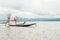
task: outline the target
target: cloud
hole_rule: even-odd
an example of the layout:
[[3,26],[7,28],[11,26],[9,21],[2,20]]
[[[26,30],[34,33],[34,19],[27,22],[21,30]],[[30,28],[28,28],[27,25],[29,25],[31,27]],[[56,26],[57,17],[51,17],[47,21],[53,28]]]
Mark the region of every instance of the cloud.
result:
[[60,14],[60,0],[33,0],[33,12],[37,14],[50,14],[55,15],[56,14]]
[[0,0],[0,6],[3,7],[7,7],[16,9],[26,11],[31,11],[32,4],[31,6],[32,2],[31,0]]
[[[60,0],[0,0],[0,5],[1,7],[5,7],[14,9],[19,10],[24,12],[32,12],[33,15],[38,15],[40,17],[44,17],[42,16],[47,17],[60,17]],[[28,15],[29,13],[26,14]]]
[[5,19],[5,21],[10,13],[11,15],[11,19],[15,19],[13,18],[17,16],[20,18],[38,18],[39,16],[35,14],[31,13],[33,12],[22,11],[10,8],[2,7],[0,7],[0,20],[4,19],[3,20]]

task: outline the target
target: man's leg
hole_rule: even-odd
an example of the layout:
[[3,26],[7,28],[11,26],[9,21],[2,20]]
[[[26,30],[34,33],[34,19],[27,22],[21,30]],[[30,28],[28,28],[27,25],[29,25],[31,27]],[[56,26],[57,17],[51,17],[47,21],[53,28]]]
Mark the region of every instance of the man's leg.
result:
[[15,17],[14,20],[15,24],[17,24],[17,21]]

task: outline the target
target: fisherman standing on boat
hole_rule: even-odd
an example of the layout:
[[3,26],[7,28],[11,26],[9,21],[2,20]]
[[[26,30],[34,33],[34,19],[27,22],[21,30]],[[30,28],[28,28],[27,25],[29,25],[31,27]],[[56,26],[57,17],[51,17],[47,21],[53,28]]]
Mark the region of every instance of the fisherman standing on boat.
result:
[[17,24],[17,20],[15,16],[14,20],[15,24]]
[[5,22],[9,24],[7,25],[10,25],[10,21],[11,15],[9,14],[7,18],[7,22]]

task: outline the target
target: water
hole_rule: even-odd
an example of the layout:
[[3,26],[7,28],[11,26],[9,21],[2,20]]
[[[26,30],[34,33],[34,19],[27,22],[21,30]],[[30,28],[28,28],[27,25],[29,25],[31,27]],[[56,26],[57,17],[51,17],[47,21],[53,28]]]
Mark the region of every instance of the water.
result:
[[34,25],[29,27],[11,27],[5,26],[2,24],[0,24],[0,40],[60,40],[60,22],[54,22],[50,21],[47,21],[43,22],[26,22],[29,23],[37,23],[37,26]]

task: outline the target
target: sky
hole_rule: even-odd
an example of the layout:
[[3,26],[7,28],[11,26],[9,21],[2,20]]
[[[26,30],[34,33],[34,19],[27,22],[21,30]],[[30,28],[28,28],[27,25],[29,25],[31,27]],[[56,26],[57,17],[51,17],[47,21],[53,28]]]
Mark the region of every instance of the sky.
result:
[[21,10],[26,11],[24,10],[28,11],[31,11],[32,7],[32,0],[0,0],[0,6],[4,7],[13,8],[19,10]]
[[60,14],[60,0],[33,0],[33,6],[34,12],[38,14],[38,15],[41,14],[46,14],[49,15],[47,14],[52,15],[56,15]]
[[[14,12],[14,13],[18,13],[18,16],[20,14],[20,16],[23,16],[23,17],[55,17],[56,18],[56,17],[60,17],[60,0],[0,0],[0,7],[4,8],[3,10],[5,10],[5,9],[9,9],[8,13],[10,11],[11,12],[11,10],[13,10],[16,11],[17,10],[20,11],[19,13],[18,12]],[[3,13],[6,14],[6,13]],[[22,14],[25,14],[25,15]],[[27,15],[29,15],[27,16]],[[6,7],[6,8],[5,8]],[[1,8],[0,8],[1,9]],[[9,8],[10,8],[10,9]],[[7,12],[7,11],[6,12]],[[13,13],[13,12],[12,13]],[[21,12],[21,13],[20,12]],[[1,14],[1,13],[0,14]],[[16,15],[16,14],[15,15]],[[25,16],[26,15],[26,16]],[[29,16],[30,15],[30,16]]]

